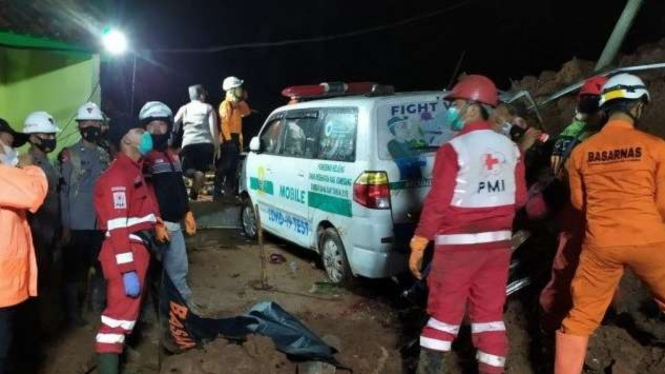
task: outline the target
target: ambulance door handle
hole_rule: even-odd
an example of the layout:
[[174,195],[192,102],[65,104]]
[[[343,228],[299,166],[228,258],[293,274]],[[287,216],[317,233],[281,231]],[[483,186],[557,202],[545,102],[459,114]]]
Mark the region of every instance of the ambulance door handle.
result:
[[305,172],[303,171],[298,171],[297,175],[300,177],[304,177],[303,178],[305,177]]

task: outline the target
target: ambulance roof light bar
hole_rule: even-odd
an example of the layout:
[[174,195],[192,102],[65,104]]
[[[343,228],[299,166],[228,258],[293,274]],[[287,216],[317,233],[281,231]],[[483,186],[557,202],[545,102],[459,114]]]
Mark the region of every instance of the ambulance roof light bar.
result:
[[326,82],[318,85],[307,85],[293,86],[286,88],[282,91],[282,95],[291,99],[292,102],[297,102],[305,100],[312,100],[333,97],[359,95],[379,96],[380,95],[390,95],[394,93],[394,89],[392,86],[382,85],[371,82]]

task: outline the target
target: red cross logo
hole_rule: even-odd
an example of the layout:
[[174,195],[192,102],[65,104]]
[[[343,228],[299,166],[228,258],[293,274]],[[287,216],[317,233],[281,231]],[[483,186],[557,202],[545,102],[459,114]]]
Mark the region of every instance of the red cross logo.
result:
[[500,161],[499,159],[494,157],[490,154],[489,153],[485,155],[485,165],[487,169],[487,170],[491,171],[495,168],[493,167],[501,162]]

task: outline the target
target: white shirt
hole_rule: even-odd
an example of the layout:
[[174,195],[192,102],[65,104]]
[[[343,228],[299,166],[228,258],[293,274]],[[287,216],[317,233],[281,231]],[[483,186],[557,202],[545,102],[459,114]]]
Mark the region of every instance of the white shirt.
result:
[[184,130],[182,145],[183,149],[186,145],[203,143],[212,144],[218,147],[218,136],[219,128],[215,111],[211,105],[198,100],[194,100],[179,109],[174,119],[175,123],[181,122]]

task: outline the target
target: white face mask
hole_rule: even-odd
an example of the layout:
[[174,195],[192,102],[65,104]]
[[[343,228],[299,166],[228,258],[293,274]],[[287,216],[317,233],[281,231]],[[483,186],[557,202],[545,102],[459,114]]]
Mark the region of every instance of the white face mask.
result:
[[4,154],[0,154],[0,163],[9,166],[15,167],[18,163],[18,154],[14,148],[7,146],[0,140],[0,146],[3,148]]

